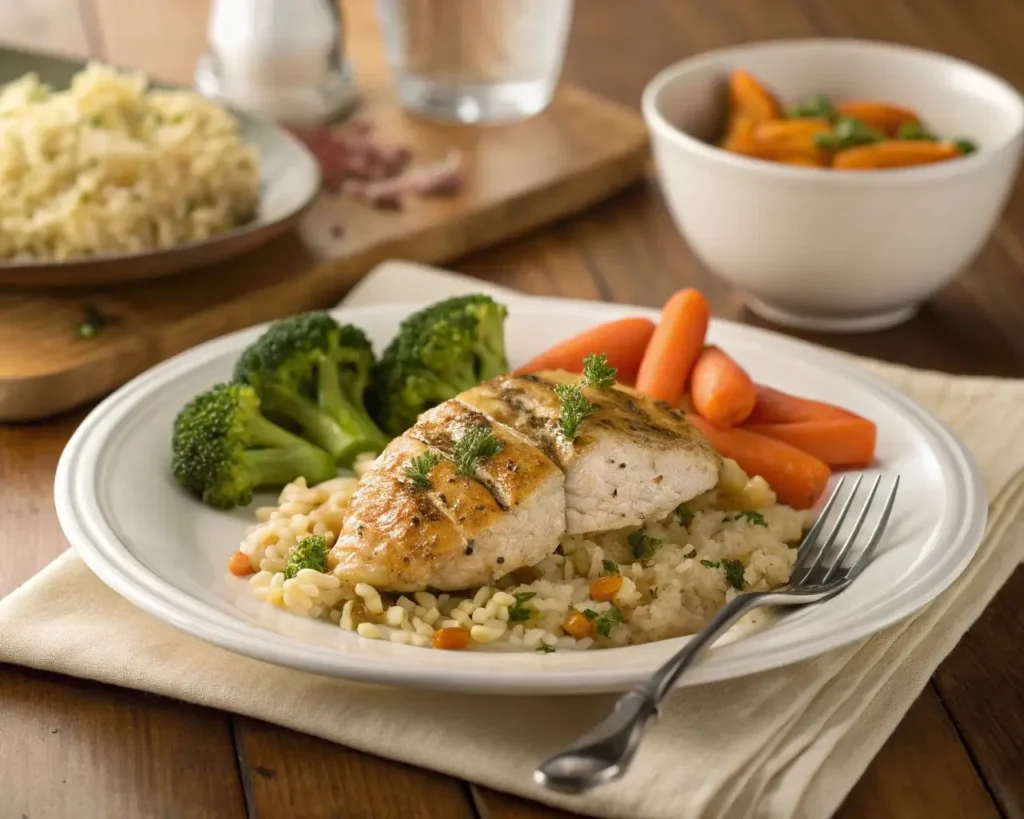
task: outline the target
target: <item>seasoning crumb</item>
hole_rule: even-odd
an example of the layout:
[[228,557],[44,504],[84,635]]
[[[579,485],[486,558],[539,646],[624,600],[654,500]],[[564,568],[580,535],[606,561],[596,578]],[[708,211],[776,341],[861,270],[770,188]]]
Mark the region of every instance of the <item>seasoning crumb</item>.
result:
[[500,565],[504,563],[506,559],[502,556],[498,556],[496,559],[496,563]]
[[335,239],[339,239],[343,237],[345,233],[344,228],[340,225],[333,225],[330,230],[331,237]]
[[653,478],[653,483],[656,484],[660,484],[663,480],[663,475],[659,474]]
[[626,463],[622,462],[623,463],[619,463],[619,468],[621,469],[625,469],[626,467]]
[[465,555],[472,555],[474,550],[472,545],[467,545],[464,551]]
[[617,498],[618,492],[617,488],[615,488],[614,490],[613,488],[612,496],[613,498]]
[[483,505],[478,505],[474,507],[475,511],[484,511],[486,507]]

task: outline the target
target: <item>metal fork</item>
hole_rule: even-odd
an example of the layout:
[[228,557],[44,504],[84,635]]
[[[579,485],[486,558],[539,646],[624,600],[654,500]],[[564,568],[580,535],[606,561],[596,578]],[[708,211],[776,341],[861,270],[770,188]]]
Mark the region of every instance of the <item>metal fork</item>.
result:
[[677,681],[705,649],[743,615],[758,607],[804,605],[818,602],[834,596],[848,587],[870,562],[889,520],[899,482],[897,474],[883,504],[882,510],[866,544],[851,565],[843,566],[872,508],[882,479],[880,474],[873,482],[849,533],[840,545],[836,541],[857,495],[864,476],[857,477],[828,532],[819,545],[819,538],[833,508],[842,493],[846,478],[841,478],[800,546],[788,585],[777,590],[742,593],[732,599],[676,654],[645,683],[637,686],[621,697],[608,717],[566,750],[544,761],[533,773],[535,781],[550,789],[568,793],[579,793],[623,776],[632,761],[649,719],[659,713],[660,706]]

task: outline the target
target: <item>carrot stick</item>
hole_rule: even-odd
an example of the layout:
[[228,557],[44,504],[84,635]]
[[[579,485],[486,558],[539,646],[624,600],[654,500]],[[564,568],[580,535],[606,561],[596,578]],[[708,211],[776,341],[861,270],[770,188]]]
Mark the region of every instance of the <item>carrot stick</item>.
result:
[[702,350],[710,316],[710,308],[703,294],[693,289],[682,289],[672,295],[663,307],[661,318],[644,354],[636,380],[636,389],[654,398],[666,401],[673,406],[677,405],[683,393],[685,382]]
[[561,369],[576,373],[583,372],[583,360],[587,355],[604,353],[610,365],[618,370],[617,381],[630,386],[635,382],[642,358],[655,329],[654,323],[648,319],[640,317],[629,317],[598,325],[559,343],[514,371],[516,375],[544,370]]
[[771,92],[753,75],[743,69],[735,69],[729,77],[728,90],[729,105],[731,117],[743,117],[754,122],[764,122],[782,118],[783,114],[781,105]]
[[832,167],[837,170],[851,171],[899,168],[950,160],[963,155],[961,149],[952,143],[936,142],[925,140],[885,140],[871,144],[839,150],[833,158]]
[[746,424],[741,429],[786,443],[818,458],[834,469],[868,467],[874,456],[876,441],[876,427],[872,422],[859,418],[836,418],[821,420],[814,420],[780,424]]
[[734,459],[748,475],[763,477],[775,492],[780,502],[797,509],[811,508],[824,491],[830,476],[829,467],[821,460],[786,443],[739,428],[725,428],[717,426],[698,415],[689,412],[688,420],[703,433],[713,448],[724,457]]
[[693,367],[690,386],[694,406],[699,414],[716,424],[724,426],[736,426],[746,420],[754,408],[757,396],[754,385],[749,375],[732,359],[718,347],[706,346]]
[[882,132],[889,136],[896,136],[901,125],[919,123],[919,118],[913,110],[905,107],[872,100],[853,100],[837,104],[837,111],[839,115],[860,120],[866,125]]
[[755,387],[756,393],[756,403],[752,412],[746,420],[745,424],[789,424],[794,422],[860,418],[855,414],[830,404],[805,398],[795,396],[758,383]]

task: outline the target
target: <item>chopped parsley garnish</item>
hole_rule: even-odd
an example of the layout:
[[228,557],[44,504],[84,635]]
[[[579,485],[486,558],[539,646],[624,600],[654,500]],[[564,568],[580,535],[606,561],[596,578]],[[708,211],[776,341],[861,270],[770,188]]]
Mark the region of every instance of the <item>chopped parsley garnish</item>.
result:
[[550,646],[544,643],[539,644],[534,651],[545,654],[548,653],[553,653],[556,651],[555,647]]
[[686,559],[691,559],[696,557],[697,553],[696,549],[692,547],[691,551],[683,556]]
[[326,569],[327,545],[323,535],[310,535],[299,541],[290,554],[287,566],[284,573],[286,578],[294,578],[300,570],[308,568],[322,573]]
[[479,426],[472,428],[465,432],[459,440],[455,442],[452,453],[457,472],[462,475],[473,476],[482,460],[498,454],[504,448],[504,443],[495,436],[488,426]]
[[790,109],[787,113],[787,118],[814,118],[831,119],[836,116],[837,112],[835,107],[831,100],[827,95],[821,94],[816,94],[806,102]]
[[616,575],[620,573],[619,566],[615,561],[607,560],[603,560],[602,565],[605,572],[609,575]]
[[559,425],[563,435],[570,440],[574,440],[578,432],[578,427],[585,417],[594,412],[596,408],[582,393],[579,385],[565,385],[560,384],[553,387],[561,402],[561,409],[559,419]]
[[101,334],[111,322],[111,317],[94,305],[85,306],[83,319],[78,325],[76,329],[76,336],[78,339],[87,340],[94,338]]
[[767,527],[768,525],[762,513],[752,510],[739,512],[732,520],[738,521],[745,518],[751,525]]
[[440,457],[433,452],[427,451],[410,459],[405,468],[405,476],[416,489],[428,490],[432,488],[432,483],[429,475],[431,471],[440,461]]
[[617,369],[609,365],[605,354],[592,355],[585,356],[584,363],[584,385],[597,388],[609,388],[615,385]]
[[689,525],[694,519],[695,513],[687,508],[684,504],[681,504],[676,508],[674,513],[679,524],[684,527]]
[[621,611],[616,606],[612,606],[603,615],[591,609],[584,609],[580,611],[586,619],[594,624],[595,630],[597,634],[603,637],[610,636],[611,629],[614,623],[624,623],[625,619]]
[[639,529],[630,533],[627,537],[627,542],[634,558],[640,560],[651,557],[660,548],[662,544],[661,540],[648,535],[644,529]]
[[722,567],[725,573],[727,579],[735,589],[740,590],[745,586],[744,570],[744,565],[738,560],[730,560],[726,559],[722,561]]
[[509,610],[509,622],[520,622],[528,620],[533,615],[533,610],[525,608],[524,604],[531,599],[536,596],[536,592],[522,592],[513,594],[516,602]]
[[855,146],[871,144],[882,140],[885,136],[876,129],[872,128],[856,118],[846,117],[839,117],[836,121],[833,133],[820,133],[815,135],[814,140],[816,147],[828,150],[838,150]]
[[721,566],[720,562],[703,559],[700,562],[702,566],[709,568],[720,568]]
[[897,131],[897,138],[903,140],[917,140],[936,141],[937,137],[924,129],[924,128],[919,122],[907,122],[900,125]]
[[954,144],[960,151],[964,155],[973,153],[978,150],[977,144],[972,140],[964,138],[954,140]]

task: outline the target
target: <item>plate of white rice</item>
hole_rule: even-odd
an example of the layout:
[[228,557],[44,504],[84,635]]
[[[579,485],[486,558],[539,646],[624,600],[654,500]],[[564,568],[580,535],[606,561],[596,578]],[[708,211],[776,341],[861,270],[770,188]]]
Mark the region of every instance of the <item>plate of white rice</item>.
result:
[[[556,554],[491,586],[444,594],[394,594],[306,569],[288,577],[288,557],[302,536],[337,532],[357,477],[342,477],[314,487],[298,482],[229,513],[208,508],[181,490],[170,474],[169,430],[180,405],[229,375],[240,352],[266,329],[256,327],[209,342],[163,363],[124,386],[92,411],[70,441],[57,468],[55,499],[61,526],[79,555],[107,586],[151,614],[195,636],[238,653],[296,669],[368,682],[435,689],[514,694],[576,694],[622,690],[645,679],[739,589],[774,588],[786,582],[802,532],[814,514],[782,507],[766,482],[725,460],[715,488],[662,521],[646,522],[641,539],[634,530],[563,538]],[[874,562],[845,593],[817,606],[782,613],[764,612],[740,622],[708,651],[683,684],[729,679],[804,660],[867,636],[912,614],[946,588],[966,566],[980,541],[986,517],[984,492],[973,460],[960,442],[923,408],[839,355],[755,328],[713,320],[708,341],[726,348],[755,379],[794,394],[835,403],[873,420],[878,427],[877,460],[865,473],[900,473],[901,487],[883,546]],[[616,317],[657,314],[646,308],[517,296],[505,326],[510,363],[515,366],[567,336]],[[361,326],[379,350],[416,305],[391,304],[337,310],[339,320]],[[475,635],[467,651],[431,649],[433,633],[456,624]],[[248,578],[227,571],[227,557],[240,548],[258,571]],[[574,611],[588,623],[578,634],[566,624]]]
[[221,260],[261,244],[289,227],[314,199],[321,183],[316,161],[295,138],[278,127],[231,111],[191,90],[160,86],[139,72],[2,50],[0,54],[0,257],[0,283],[35,287],[97,285],[164,275]]

